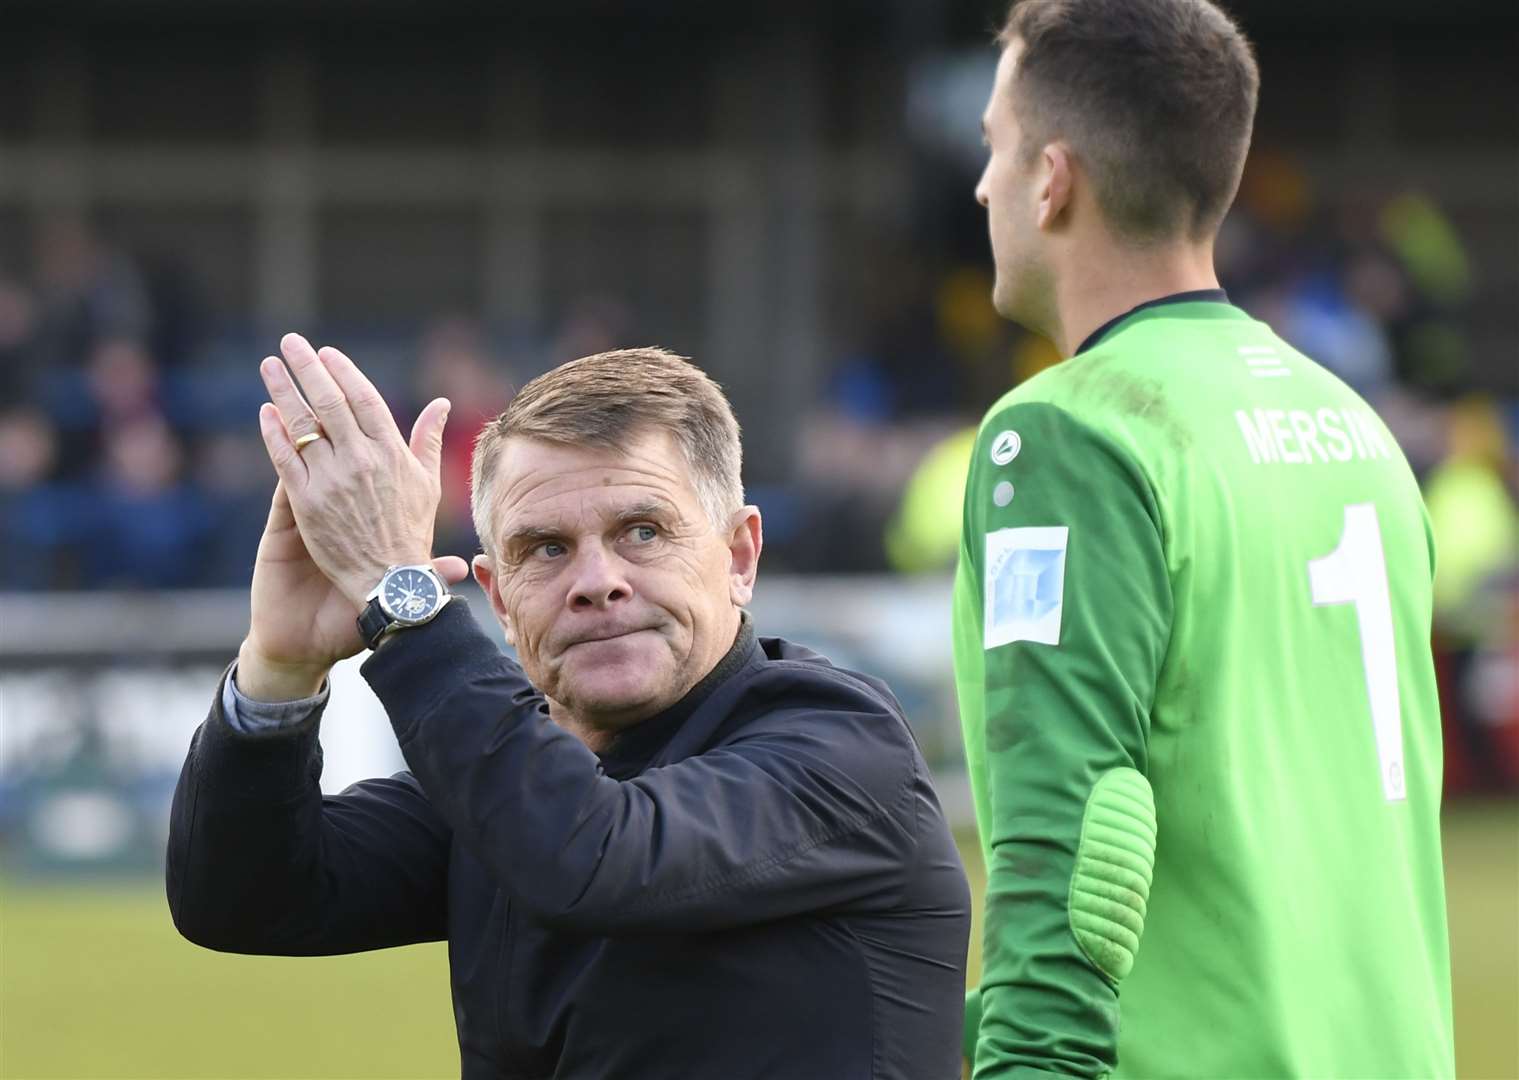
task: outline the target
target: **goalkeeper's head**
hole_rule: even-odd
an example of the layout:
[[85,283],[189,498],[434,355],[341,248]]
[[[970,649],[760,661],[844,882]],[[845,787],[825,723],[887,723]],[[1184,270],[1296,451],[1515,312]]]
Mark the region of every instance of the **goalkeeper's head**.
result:
[[1207,0],[1023,0],[1013,6],[997,39],[1002,50],[994,86],[983,120],[990,156],[975,195],[987,209],[997,273],[994,302],[1004,315],[1046,332],[1054,258],[1071,257],[1073,241],[1089,268],[1104,243],[1132,253],[1192,246],[1211,259],[1211,243],[1238,187],[1253,125],[1259,78],[1250,44],[1228,16]]

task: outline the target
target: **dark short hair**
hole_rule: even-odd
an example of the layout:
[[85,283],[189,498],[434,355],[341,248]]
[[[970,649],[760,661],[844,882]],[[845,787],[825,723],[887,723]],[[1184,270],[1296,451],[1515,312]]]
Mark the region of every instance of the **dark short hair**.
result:
[[625,448],[632,437],[651,431],[668,432],[690,468],[690,482],[714,528],[724,529],[728,517],[742,505],[740,430],[730,405],[720,387],[687,358],[659,348],[629,348],[587,356],[551,370],[526,383],[500,415],[485,425],[477,435],[472,465],[472,509],[478,537],[487,553],[494,552],[495,474],[505,442],[514,437],[572,446],[616,450]]
[[1018,40],[1023,46],[1016,74],[1016,115],[1022,130],[1021,152],[1031,159],[1053,140],[1065,141],[1090,177],[1098,203],[1117,234],[1141,242],[1182,235],[1199,238],[1217,229],[1236,193],[1248,150],[1260,78],[1251,46],[1230,17],[1208,0],[1023,0],[1012,7],[997,40],[1004,48]]

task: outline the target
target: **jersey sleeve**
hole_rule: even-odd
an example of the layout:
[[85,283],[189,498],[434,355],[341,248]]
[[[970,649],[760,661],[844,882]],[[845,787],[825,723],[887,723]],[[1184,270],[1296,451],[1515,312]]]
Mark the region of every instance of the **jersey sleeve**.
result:
[[980,673],[989,813],[980,822],[989,867],[975,1077],[989,1079],[1039,1073],[1101,1077],[1116,1065],[1119,1026],[1118,987],[1133,962],[1143,927],[1156,835],[1147,759],[1149,716],[1171,627],[1172,603],[1159,504],[1146,477],[1125,449],[1055,405],[1017,402],[991,416],[978,439],[967,487],[962,575],[980,612]]

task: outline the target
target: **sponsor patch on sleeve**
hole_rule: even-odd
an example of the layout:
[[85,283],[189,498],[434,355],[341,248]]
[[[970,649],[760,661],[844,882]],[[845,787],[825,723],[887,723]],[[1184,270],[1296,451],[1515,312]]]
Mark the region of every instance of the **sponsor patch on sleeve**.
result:
[[1069,528],[1063,526],[1006,528],[986,534],[985,579],[984,646],[987,650],[1019,640],[1054,645],[1059,643],[1063,597],[1064,575]]

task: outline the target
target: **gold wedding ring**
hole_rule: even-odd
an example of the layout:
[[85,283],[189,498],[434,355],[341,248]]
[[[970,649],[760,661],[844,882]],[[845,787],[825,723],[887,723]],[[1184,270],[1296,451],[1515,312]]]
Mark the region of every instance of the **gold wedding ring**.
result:
[[318,431],[309,433],[301,436],[294,440],[294,447],[298,452],[302,452],[309,445],[318,440],[325,438],[324,434]]

